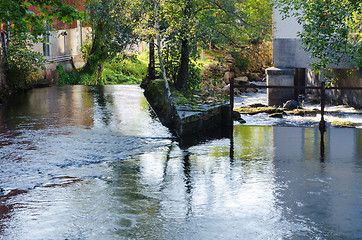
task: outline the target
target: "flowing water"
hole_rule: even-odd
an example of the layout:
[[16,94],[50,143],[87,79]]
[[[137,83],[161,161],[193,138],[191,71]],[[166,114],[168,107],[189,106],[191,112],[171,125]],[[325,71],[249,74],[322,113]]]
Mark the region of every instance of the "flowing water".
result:
[[102,87],[67,86],[31,90],[27,93],[15,95],[0,105],[0,239],[362,239],[362,129],[347,129],[329,128],[322,139],[316,127],[288,127],[268,125],[235,125],[232,133],[222,132],[220,137],[199,138],[191,142],[177,142],[166,128],[162,126],[149,108],[141,90],[135,86],[106,86]]

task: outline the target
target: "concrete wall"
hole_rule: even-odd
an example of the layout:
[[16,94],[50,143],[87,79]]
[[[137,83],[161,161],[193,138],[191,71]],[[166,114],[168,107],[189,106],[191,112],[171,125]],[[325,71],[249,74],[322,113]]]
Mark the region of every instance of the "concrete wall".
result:
[[274,30],[273,53],[273,61],[275,67],[279,67],[302,68],[308,68],[310,61],[309,53],[308,55],[302,48],[302,45],[297,35],[297,34],[303,30],[302,26],[297,22],[295,18],[290,18],[282,19],[282,16],[276,8],[274,10]]

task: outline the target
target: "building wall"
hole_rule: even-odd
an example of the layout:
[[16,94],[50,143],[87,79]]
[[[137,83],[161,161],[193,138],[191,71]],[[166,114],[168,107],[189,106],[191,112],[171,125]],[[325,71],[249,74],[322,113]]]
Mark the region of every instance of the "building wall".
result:
[[[68,25],[66,29],[55,31],[50,31],[49,43],[50,41],[49,50],[49,56],[43,56],[48,61],[46,64],[46,71],[43,76],[48,79],[53,79],[55,76],[55,72],[57,65],[62,64],[67,72],[70,72],[74,67],[78,68],[82,67],[85,63],[82,57],[81,48],[82,45],[89,35],[92,30],[88,27],[82,27],[79,21],[75,23],[77,24]],[[34,46],[34,50],[44,54],[43,45],[44,44],[40,43]],[[67,35],[61,35],[66,31]]]
[[302,45],[299,38],[298,38],[297,34],[303,30],[301,25],[297,22],[295,18],[290,18],[282,19],[282,16],[277,9],[274,9],[274,30],[273,53],[273,58],[274,66],[277,67],[303,68],[308,68],[310,61],[309,53],[308,55],[302,48]]

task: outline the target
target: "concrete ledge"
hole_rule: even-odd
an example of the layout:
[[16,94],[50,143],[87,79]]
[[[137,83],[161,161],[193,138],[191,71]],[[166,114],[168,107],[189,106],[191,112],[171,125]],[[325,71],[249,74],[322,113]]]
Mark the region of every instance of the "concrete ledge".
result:
[[293,68],[284,68],[270,67],[272,68],[267,68],[265,71],[267,75],[294,75],[295,73],[295,69]]
[[[266,69],[267,77],[267,85],[270,86],[294,86],[294,79],[295,69],[291,68],[280,68],[273,67]],[[268,106],[282,106],[285,102],[294,98],[294,90],[292,89],[267,89],[267,98]]]
[[184,104],[173,106],[168,102],[164,85],[163,80],[157,79],[150,82],[147,86],[144,93],[148,102],[164,126],[168,127],[172,133],[179,137],[183,137],[197,133],[204,132],[209,129],[222,127],[231,124],[231,113],[229,104],[218,104],[214,105],[204,104],[194,104],[190,105]]

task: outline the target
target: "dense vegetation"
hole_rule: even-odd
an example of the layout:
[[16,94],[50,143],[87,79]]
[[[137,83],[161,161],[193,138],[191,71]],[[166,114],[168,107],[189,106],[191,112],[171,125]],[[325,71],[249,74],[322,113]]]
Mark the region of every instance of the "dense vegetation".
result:
[[[61,79],[61,84],[104,84],[137,83],[146,76],[146,56],[137,56],[127,51],[130,46],[141,41],[155,44],[157,52],[156,60],[161,66],[160,76],[165,79],[165,84],[169,81],[175,85],[177,89],[185,93],[197,87],[201,80],[201,73],[200,54],[203,49],[215,49],[220,53],[217,58],[222,58],[229,53],[233,53],[239,63],[248,65],[248,59],[242,54],[234,54],[250,45],[270,40],[272,31],[272,7],[269,0],[190,0],[186,1],[174,0],[167,1],[155,0],[86,0],[87,20],[92,29],[92,34],[84,50],[86,58],[86,64],[80,71],[76,71],[68,75],[59,67]],[[50,0],[42,1],[38,0],[20,1],[5,0],[1,2],[1,23],[6,25],[13,40],[9,46],[9,60],[8,76],[11,77],[11,72],[21,72],[24,77],[18,78],[18,85],[29,80],[29,76],[36,77],[35,72],[45,64],[40,54],[28,50],[34,44],[40,41],[45,41],[43,37],[54,18],[60,21],[71,22],[75,19],[84,19],[85,15],[77,11],[72,7],[67,5],[61,0]],[[31,5],[38,6],[39,13],[35,14],[25,10]],[[9,18],[11,23],[7,24]]]

